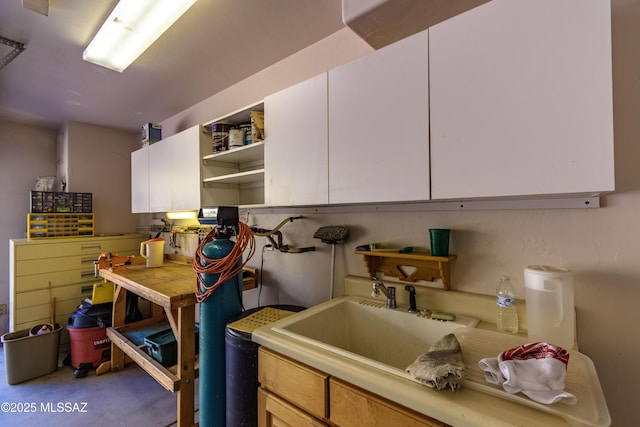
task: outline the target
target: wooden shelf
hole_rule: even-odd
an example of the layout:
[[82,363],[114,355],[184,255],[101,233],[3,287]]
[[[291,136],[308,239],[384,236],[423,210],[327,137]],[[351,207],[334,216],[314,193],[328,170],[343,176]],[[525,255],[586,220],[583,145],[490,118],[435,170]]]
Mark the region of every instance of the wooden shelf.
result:
[[433,281],[438,278],[442,280],[443,289],[450,290],[450,262],[456,259],[457,255],[450,255],[446,257],[436,256],[432,256],[426,253],[412,252],[414,253],[404,253],[385,251],[355,251],[355,254],[362,255],[371,278],[380,272],[387,276],[394,277],[407,282],[414,282],[418,280]]

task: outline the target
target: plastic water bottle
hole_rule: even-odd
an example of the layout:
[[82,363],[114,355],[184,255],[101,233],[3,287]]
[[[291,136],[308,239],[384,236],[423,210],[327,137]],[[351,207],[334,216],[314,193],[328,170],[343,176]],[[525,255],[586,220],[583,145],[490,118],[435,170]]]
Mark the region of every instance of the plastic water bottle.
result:
[[514,289],[511,284],[509,276],[503,276],[501,279],[496,291],[497,315],[497,327],[499,331],[515,334],[518,332],[519,326],[517,312],[517,302]]

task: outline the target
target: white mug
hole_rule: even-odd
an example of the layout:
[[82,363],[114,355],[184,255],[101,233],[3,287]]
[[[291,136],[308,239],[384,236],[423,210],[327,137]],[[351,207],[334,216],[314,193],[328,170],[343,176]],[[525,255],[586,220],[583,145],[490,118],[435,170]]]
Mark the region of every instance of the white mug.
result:
[[141,243],[140,248],[140,254],[146,261],[146,267],[150,268],[155,267],[162,267],[164,258],[164,243],[165,243],[163,238],[156,239],[152,239]]

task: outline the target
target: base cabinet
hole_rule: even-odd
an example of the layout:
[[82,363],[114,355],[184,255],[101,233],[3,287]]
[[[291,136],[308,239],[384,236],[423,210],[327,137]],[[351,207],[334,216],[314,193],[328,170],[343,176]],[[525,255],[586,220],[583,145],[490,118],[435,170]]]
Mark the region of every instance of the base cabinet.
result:
[[261,386],[258,392],[258,427],[283,426],[362,426],[391,427],[401,426],[410,427],[446,427],[444,423],[423,415],[334,377],[260,346],[258,363],[259,381]]
[[372,393],[349,384],[336,378],[330,377],[330,420],[335,424],[341,426],[361,426],[394,427],[398,426],[411,427],[445,427],[444,423],[414,412],[382,398]]
[[[63,238],[34,240],[16,239],[10,240],[10,303],[10,331],[26,329],[42,323],[50,323],[55,316],[55,323],[66,325],[69,318],[83,299],[92,297],[93,283],[101,282],[94,275],[94,262],[103,252],[112,252],[123,256],[139,254],[140,242],[149,239],[147,234],[130,234],[120,236]],[[62,339],[66,342],[67,334],[64,330]]]
[[263,389],[258,389],[258,412],[259,416],[258,427],[318,427],[327,426],[329,425],[315,418],[283,399],[272,393],[268,392]]

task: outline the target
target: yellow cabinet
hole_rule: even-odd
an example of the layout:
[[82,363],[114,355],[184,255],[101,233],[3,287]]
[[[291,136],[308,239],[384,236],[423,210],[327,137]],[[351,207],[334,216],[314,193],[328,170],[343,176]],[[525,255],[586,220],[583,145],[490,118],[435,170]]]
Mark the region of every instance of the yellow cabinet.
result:
[[336,426],[360,426],[393,427],[397,426],[416,427],[446,427],[444,423],[401,406],[395,403],[277,353],[260,346],[258,362],[259,380],[261,387],[258,391],[258,427]]
[[330,400],[329,405],[331,409],[330,420],[338,426],[361,426],[394,427],[398,426],[411,427],[445,427],[444,423],[422,415],[384,399],[369,392],[332,377],[330,381]]
[[102,252],[116,253],[120,255],[139,255],[140,242],[149,239],[147,234],[131,234],[118,236],[64,238],[35,240],[17,239],[10,240],[10,297],[9,306],[11,331],[26,329],[38,324],[51,322],[51,317],[55,314],[55,322],[66,326],[69,317],[84,298],[91,298],[92,284],[101,280],[94,277],[94,262]]
[[259,381],[263,388],[273,392],[314,416],[321,419],[328,418],[328,408],[327,403],[329,390],[328,375],[322,372],[306,366],[286,357],[261,347],[259,353],[258,365],[259,369]]
[[259,416],[258,423],[258,427],[320,427],[327,426],[327,424],[315,418],[276,395],[268,392],[263,389],[259,389],[258,394],[258,412]]

